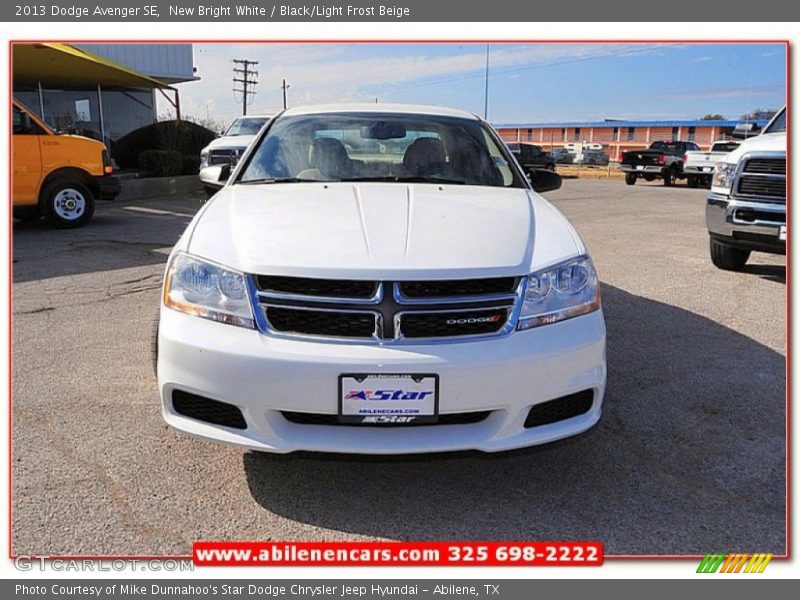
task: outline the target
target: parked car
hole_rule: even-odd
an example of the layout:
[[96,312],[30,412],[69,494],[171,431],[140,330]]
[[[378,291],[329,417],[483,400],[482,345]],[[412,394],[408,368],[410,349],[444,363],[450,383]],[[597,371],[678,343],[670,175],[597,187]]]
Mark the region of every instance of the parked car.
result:
[[579,162],[584,165],[608,165],[609,161],[609,156],[604,152],[600,150],[587,149],[577,156],[575,162]]
[[[236,119],[221,136],[211,142],[200,152],[200,170],[213,165],[235,165],[255,136],[271,117],[267,115],[254,115],[252,116],[244,116]],[[206,192],[211,196],[222,187],[217,181],[210,181],[204,180],[201,175],[201,181]]]
[[760,135],[746,139],[737,148],[715,164],[711,189],[707,202],[706,221],[710,239],[710,253],[713,264],[720,269],[737,271],[744,267],[752,251],[786,254],[786,161],[787,147],[786,124],[786,107],[784,106],[763,129]]
[[94,212],[96,199],[112,200],[120,193],[121,187],[119,179],[113,175],[113,169],[106,146],[100,141],[74,135],[58,134],[18,101],[12,99],[12,170],[12,204],[14,217],[25,221],[36,220],[43,216],[53,225],[60,228],[73,228],[82,226],[89,222]]
[[537,145],[525,142],[515,142],[506,144],[524,170],[537,169],[545,169],[555,171],[555,162],[552,156]]
[[721,159],[734,150],[739,146],[740,142],[733,140],[725,140],[716,142],[712,145],[710,151],[706,152],[700,151],[693,151],[687,152],[684,158],[683,170],[686,175],[688,187],[695,188],[701,184],[710,188],[714,167],[717,161]]
[[568,149],[561,148],[559,149],[554,149],[551,153],[551,155],[556,164],[572,164],[575,160],[575,154],[569,151]]
[[620,169],[626,173],[625,182],[629,185],[634,185],[638,178],[642,178],[649,182],[661,178],[665,186],[673,186],[677,180],[686,176],[683,170],[683,156],[690,151],[698,151],[699,147],[694,142],[668,141],[654,141],[648,149],[623,152]]
[[[165,275],[157,338],[157,372],[164,417],[171,426],[193,435],[261,451],[284,453],[299,450],[378,454],[435,452],[474,449],[493,452],[548,442],[583,432],[599,421],[606,380],[605,327],[596,272],[583,242],[564,216],[536,192],[559,188],[562,179],[554,172],[537,169],[529,181],[495,131],[484,120],[465,112],[435,107],[367,104],[288,109],[264,127],[236,167],[208,166],[226,185],[198,212],[170,254]],[[378,152],[376,139],[398,151]]]

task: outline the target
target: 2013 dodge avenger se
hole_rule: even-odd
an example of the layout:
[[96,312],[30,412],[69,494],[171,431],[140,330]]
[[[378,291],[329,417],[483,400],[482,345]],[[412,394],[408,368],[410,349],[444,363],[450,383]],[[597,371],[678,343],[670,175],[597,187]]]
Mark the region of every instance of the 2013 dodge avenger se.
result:
[[158,381],[166,422],[187,433],[256,450],[284,453],[299,450],[386,454],[475,449],[492,452],[547,442],[583,432],[599,420],[606,381],[605,332],[597,275],[583,242],[562,214],[533,190],[557,189],[561,181],[555,173],[534,172],[532,186],[492,127],[474,115],[444,108],[379,105],[329,106],[285,110],[268,123],[233,170],[226,166],[209,167],[226,185],[199,211],[171,253],[165,275],[157,341]]

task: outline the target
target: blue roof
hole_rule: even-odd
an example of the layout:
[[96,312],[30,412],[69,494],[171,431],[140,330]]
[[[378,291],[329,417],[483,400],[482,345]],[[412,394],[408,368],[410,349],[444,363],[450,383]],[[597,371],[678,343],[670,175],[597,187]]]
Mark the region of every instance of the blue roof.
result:
[[[590,121],[527,123],[508,123],[492,124],[496,128],[513,128],[517,129],[536,128],[577,128],[618,127],[622,128],[631,127],[696,127],[700,126],[723,127],[733,127],[746,121],[740,120],[670,120],[660,121],[610,120],[608,121]],[[757,120],[753,122],[762,127],[767,124],[769,120]]]

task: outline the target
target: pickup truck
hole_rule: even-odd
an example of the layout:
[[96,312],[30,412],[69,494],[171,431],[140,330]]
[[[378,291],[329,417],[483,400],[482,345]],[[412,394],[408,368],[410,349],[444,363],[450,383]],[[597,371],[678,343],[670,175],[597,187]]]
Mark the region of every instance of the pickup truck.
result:
[[551,171],[555,171],[555,160],[551,155],[535,144],[522,142],[507,143],[509,149],[517,160],[523,170],[527,172],[532,169],[546,169]]
[[12,195],[13,217],[25,221],[35,221],[43,216],[54,226],[60,228],[75,228],[87,224],[94,213],[95,199],[113,200],[121,191],[120,180],[113,174],[113,169],[106,146],[99,141],[79,136],[56,133],[28,109],[16,100],[12,100],[12,118],[13,122],[12,143],[13,160]]
[[710,253],[713,264],[723,270],[739,271],[743,269],[753,250],[776,254],[786,254],[786,161],[787,147],[786,124],[786,106],[776,114],[759,135],[745,140],[732,152],[716,163],[706,209],[706,223],[710,238]]
[[696,151],[687,152],[684,158],[683,170],[687,178],[688,187],[695,188],[702,184],[704,187],[710,187],[715,163],[737,148],[741,142],[734,140],[729,140],[725,141],[716,141],[708,152]]
[[288,108],[262,128],[236,165],[210,165],[203,171],[224,186],[200,209],[171,253],[165,274],[155,348],[159,389],[166,423],[189,434],[265,452],[315,451],[372,454],[399,454],[470,450],[494,452],[553,441],[584,432],[600,420],[606,380],[606,334],[597,275],[586,247],[566,217],[537,193],[559,188],[562,178],[552,171],[537,170],[529,180],[498,135],[487,122],[467,112],[437,107],[378,104]]
[[620,168],[625,174],[625,183],[633,186],[638,178],[642,178],[646,181],[652,181],[656,179],[662,179],[665,186],[673,186],[679,178],[685,177],[683,166],[684,155],[690,151],[700,151],[699,147],[694,142],[668,141],[654,141],[648,149],[623,152]]

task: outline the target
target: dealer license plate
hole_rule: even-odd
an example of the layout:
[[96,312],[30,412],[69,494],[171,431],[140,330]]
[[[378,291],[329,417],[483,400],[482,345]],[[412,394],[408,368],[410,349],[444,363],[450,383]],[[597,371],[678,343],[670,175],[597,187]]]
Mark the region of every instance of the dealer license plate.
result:
[[644,165],[636,165],[636,169],[639,170],[644,170]]
[[438,418],[438,375],[432,374],[341,374],[339,378],[338,395],[339,421],[343,423],[405,425],[436,422]]
[[779,230],[779,234],[778,236],[780,241],[785,241],[787,236],[787,229],[786,225],[781,225]]

